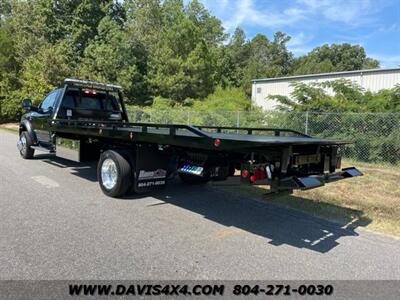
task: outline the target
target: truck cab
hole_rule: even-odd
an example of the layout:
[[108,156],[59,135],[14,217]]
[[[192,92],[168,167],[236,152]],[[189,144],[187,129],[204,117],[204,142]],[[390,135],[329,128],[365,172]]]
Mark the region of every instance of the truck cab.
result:
[[[31,149],[39,149],[54,152],[54,137],[50,126],[53,120],[60,119],[64,119],[82,121],[86,120],[99,121],[104,121],[127,122],[128,120],[122,96],[122,87],[109,84],[102,84],[89,81],[66,79],[64,87],[56,89],[48,93],[38,105],[33,107],[31,99],[25,99],[22,104],[26,112],[21,118],[19,131],[21,136],[21,132],[26,132],[28,136],[23,136],[18,144],[20,149],[26,151],[25,146],[28,138]],[[28,155],[24,152],[27,158],[33,155],[32,151],[27,151],[32,155]]]

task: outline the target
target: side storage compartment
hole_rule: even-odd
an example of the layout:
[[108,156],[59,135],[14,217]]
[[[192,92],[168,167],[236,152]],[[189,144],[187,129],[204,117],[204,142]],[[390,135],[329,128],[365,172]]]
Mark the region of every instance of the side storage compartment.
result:
[[77,162],[99,161],[100,156],[100,147],[99,143],[97,143],[89,139],[73,139],[62,137],[55,137],[56,151],[56,156],[62,158]]

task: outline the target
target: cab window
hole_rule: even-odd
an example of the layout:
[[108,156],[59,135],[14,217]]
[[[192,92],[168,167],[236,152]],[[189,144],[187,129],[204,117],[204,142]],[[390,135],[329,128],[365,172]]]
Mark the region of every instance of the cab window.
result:
[[40,105],[40,109],[44,112],[48,112],[50,109],[54,108],[54,105],[57,97],[58,91],[59,90],[55,90],[47,95],[41,103]]
[[112,92],[101,91],[97,90],[90,90],[82,89],[84,90],[73,89],[69,89],[66,93],[62,105],[63,108],[67,108],[83,110],[96,110],[112,112],[115,111],[120,111],[121,109],[117,99],[117,95]]

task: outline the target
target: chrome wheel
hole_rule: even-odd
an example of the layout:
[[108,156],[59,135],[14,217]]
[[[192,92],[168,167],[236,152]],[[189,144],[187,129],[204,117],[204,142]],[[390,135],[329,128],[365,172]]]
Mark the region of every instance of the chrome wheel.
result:
[[117,166],[113,160],[109,158],[107,158],[107,159],[103,161],[103,165],[101,167],[101,180],[103,183],[104,187],[108,190],[110,190],[115,187],[116,183],[117,185],[118,175]]
[[26,146],[27,140],[26,142],[26,137],[22,134],[20,137],[19,142],[18,140],[17,146],[20,152],[25,152],[26,150]]
[[101,168],[101,176],[102,182],[105,188],[109,190],[113,189],[117,183],[118,175],[117,167],[115,163],[112,159],[108,158],[103,161]]
[[[128,160],[121,154],[123,153],[127,155],[127,151],[119,150],[107,150],[102,152],[97,166],[97,176],[100,187],[104,194],[111,197],[121,197],[125,195],[132,185],[133,177],[131,166]],[[29,136],[28,141],[29,143]]]

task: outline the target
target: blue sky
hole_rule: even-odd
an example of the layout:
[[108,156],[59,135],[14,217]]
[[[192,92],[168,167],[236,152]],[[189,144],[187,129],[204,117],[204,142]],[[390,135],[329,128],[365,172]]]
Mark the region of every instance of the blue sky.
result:
[[228,32],[232,33],[237,26],[241,27],[249,38],[258,33],[262,33],[271,38],[274,32],[281,31],[289,34],[292,38],[288,46],[295,56],[299,56],[324,43],[340,43],[347,42],[353,44],[360,44],[366,49],[367,55],[379,60],[382,67],[393,67],[400,66],[400,0],[273,0],[200,0],[213,14],[223,21],[223,25]]

